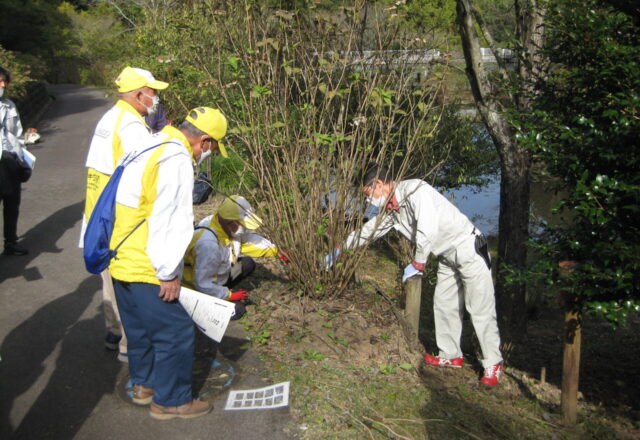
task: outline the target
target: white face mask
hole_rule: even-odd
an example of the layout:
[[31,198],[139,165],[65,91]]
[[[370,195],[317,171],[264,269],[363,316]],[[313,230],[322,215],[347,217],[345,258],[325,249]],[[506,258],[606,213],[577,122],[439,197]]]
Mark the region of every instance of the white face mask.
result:
[[384,206],[386,199],[385,197],[373,197],[373,195],[372,195],[367,198],[367,202],[371,205],[376,207],[380,209]]
[[5,89],[4,88],[0,88],[0,98],[2,98],[4,94]]
[[145,105],[140,101],[139,102],[144,106],[147,111],[147,115],[154,115],[157,111],[159,106],[160,100],[161,99],[157,96],[150,96],[143,93],[143,95],[152,100],[152,106],[148,107]]
[[207,150],[207,151],[201,153],[200,157],[197,162],[198,166],[199,165],[207,158],[211,156],[212,152],[211,150]]

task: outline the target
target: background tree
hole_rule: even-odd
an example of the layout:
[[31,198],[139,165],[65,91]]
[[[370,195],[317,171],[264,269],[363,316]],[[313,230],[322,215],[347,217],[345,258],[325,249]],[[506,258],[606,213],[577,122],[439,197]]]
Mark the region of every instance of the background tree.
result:
[[11,86],[8,90],[8,96],[14,99],[23,97],[26,91],[27,84],[32,81],[31,74],[31,66],[18,59],[14,53],[5,49],[0,44],[0,65],[6,69],[11,73]]
[[561,280],[563,289],[568,289],[578,299],[574,306],[604,317],[615,325],[623,324],[628,313],[640,311],[640,232],[637,219],[640,208],[639,140],[640,136],[640,7],[627,2],[566,0],[552,2],[547,16],[549,31],[544,53],[553,65],[547,82],[539,84],[541,92],[536,101],[536,118],[526,139],[551,174],[557,178],[557,188],[566,194],[555,209],[564,215],[565,222],[549,229],[538,246],[545,256],[534,272],[546,272],[548,283],[554,283],[553,274],[559,260],[570,259],[579,263],[571,275]]
[[[628,314],[640,311],[639,290],[640,246],[636,215],[640,209],[640,178],[638,174],[638,141],[640,133],[639,103],[640,79],[638,64],[640,57],[639,9],[627,3],[615,1],[605,2],[566,0],[549,2],[547,17],[547,40],[543,52],[552,66],[546,79],[536,85],[538,93],[533,99],[536,112],[521,143],[530,145],[544,166],[557,181],[557,188],[565,195],[554,209],[564,216],[563,221],[547,228],[536,244],[543,256],[530,274],[547,274],[546,283],[558,286],[565,303],[564,351],[561,405],[565,423],[574,425],[577,420],[577,402],[583,310],[603,317],[615,326],[623,324]],[[559,279],[555,277],[557,264],[562,260]]]
[[56,82],[61,81],[73,81],[77,78],[69,78],[61,75],[63,69],[59,69],[66,64],[68,52],[73,44],[73,36],[68,30],[70,23],[66,15],[57,9],[63,1],[44,2],[31,0],[22,1],[14,0],[8,0],[2,3],[2,14],[0,14],[0,44],[9,50],[20,53],[38,57],[46,64],[47,68],[43,73],[49,81]]
[[[457,0],[457,16],[466,64],[466,71],[477,108],[496,146],[500,159],[501,174],[499,228],[497,297],[500,314],[507,339],[518,339],[526,333],[526,321],[525,286],[522,282],[507,283],[504,267],[525,269],[527,261],[526,243],[528,239],[529,211],[529,189],[531,160],[529,151],[519,144],[512,114],[525,114],[531,111],[530,97],[533,91],[531,84],[538,78],[543,70],[539,52],[544,34],[544,13],[537,0],[515,0],[516,24],[517,68],[511,73],[499,55],[496,42],[477,9],[470,0]],[[482,60],[481,39],[477,32],[478,27],[498,60],[498,77],[491,77]]]

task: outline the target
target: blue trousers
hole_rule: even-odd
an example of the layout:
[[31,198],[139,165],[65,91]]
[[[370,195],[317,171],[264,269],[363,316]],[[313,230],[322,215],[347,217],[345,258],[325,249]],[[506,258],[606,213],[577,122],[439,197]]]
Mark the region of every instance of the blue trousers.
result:
[[194,325],[184,308],[176,301],[169,304],[158,297],[160,286],[146,283],[127,283],[114,279],[114,288],[123,326],[128,339],[128,355],[130,376],[133,383],[154,389],[153,402],[163,406],[178,406],[192,401],[192,371],[194,351]]

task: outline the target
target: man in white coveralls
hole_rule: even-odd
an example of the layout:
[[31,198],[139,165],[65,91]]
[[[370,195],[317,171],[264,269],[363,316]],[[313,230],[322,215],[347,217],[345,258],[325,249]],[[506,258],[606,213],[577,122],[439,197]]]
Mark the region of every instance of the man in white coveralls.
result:
[[[434,298],[434,313],[437,345],[440,351],[437,356],[426,354],[424,358],[427,364],[437,367],[462,368],[463,360],[460,344],[463,320],[463,303],[469,313],[482,350],[484,371],[479,383],[487,387],[497,386],[502,372],[502,357],[499,349],[500,341],[496,317],[494,288],[490,268],[491,264],[486,241],[481,232],[450,202],[434,188],[422,180],[414,179],[395,182],[386,168],[378,165],[370,165],[365,172],[362,188],[370,203],[380,209],[380,214],[363,225],[361,229],[351,233],[344,244],[345,249],[358,247],[381,237],[394,228],[417,246],[414,261],[404,269],[403,282],[414,276],[421,275],[430,254],[434,254],[439,261]],[[326,266],[332,266],[341,251],[337,249],[325,258]]]

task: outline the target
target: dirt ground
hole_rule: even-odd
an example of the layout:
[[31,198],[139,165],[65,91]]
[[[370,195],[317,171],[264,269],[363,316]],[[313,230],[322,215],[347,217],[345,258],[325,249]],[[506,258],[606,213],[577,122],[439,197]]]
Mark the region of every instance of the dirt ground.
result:
[[[580,424],[576,429],[563,429],[560,408],[560,384],[562,372],[562,310],[551,302],[541,306],[538,316],[530,321],[527,339],[505,352],[507,373],[498,390],[490,394],[490,400],[477,385],[480,369],[477,346],[470,321],[465,319],[463,349],[468,366],[460,372],[443,372],[421,366],[418,375],[423,386],[428,389],[431,397],[424,401],[421,411],[430,417],[437,413],[444,419],[452,419],[455,430],[439,425],[425,428],[424,437],[415,434],[406,438],[456,438],[454,432],[462,438],[544,438],[549,438],[640,439],[640,369],[639,318],[631,319],[626,327],[614,330],[606,323],[588,316],[584,319],[580,385]],[[376,372],[395,366],[415,364],[418,355],[409,348],[391,304],[375,291],[382,286],[396,306],[401,306],[402,298],[393,280],[378,281],[375,289],[369,284],[366,275],[362,277],[360,289],[354,289],[350,296],[327,302],[318,302],[293,295],[286,287],[286,279],[280,262],[264,260],[248,286],[255,299],[253,314],[247,323],[247,329],[268,357],[278,363],[300,363],[318,356],[334,364],[350,365]],[[436,352],[429,290],[431,286],[424,285],[420,340],[427,351]],[[536,433],[535,429],[519,431],[523,420],[539,425],[542,433]],[[311,433],[305,438],[324,438]],[[483,422],[480,427],[473,419],[479,419]]]
[[[425,351],[436,353],[430,297],[434,286],[424,279],[421,311],[420,352],[409,348],[394,311],[402,308],[403,292],[396,275],[400,268],[390,259],[389,249],[372,248],[357,278],[359,282],[346,296],[330,301],[317,301],[305,296],[297,296],[287,279],[284,264],[276,259],[260,259],[255,273],[240,286],[251,292],[254,304],[248,307],[250,313],[241,320],[256,347],[271,368],[264,376],[292,381],[292,412],[302,431],[291,430],[302,438],[353,438],[508,439],[515,438],[584,439],[640,439],[640,319],[634,316],[624,328],[613,329],[605,322],[588,316],[584,318],[580,379],[579,424],[572,428],[563,427],[560,409],[560,385],[562,373],[562,311],[553,300],[541,301],[536,317],[529,320],[527,339],[504,350],[506,373],[498,389],[488,392],[477,386],[480,372],[477,344],[470,321],[466,318],[463,334],[464,369],[456,371],[442,371],[424,366],[421,359]],[[200,218],[213,210],[208,205],[196,213]],[[361,391],[367,405],[358,404],[354,396]],[[381,399],[379,388],[390,389]],[[337,398],[329,391],[341,388]],[[402,400],[405,389],[408,397]]]

